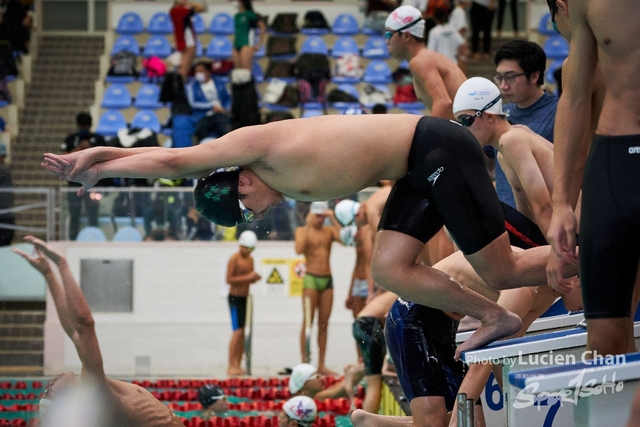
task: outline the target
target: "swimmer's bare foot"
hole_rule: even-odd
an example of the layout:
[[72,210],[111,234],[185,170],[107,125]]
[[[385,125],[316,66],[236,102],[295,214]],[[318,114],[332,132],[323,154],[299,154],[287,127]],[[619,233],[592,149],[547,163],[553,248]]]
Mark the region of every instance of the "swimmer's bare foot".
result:
[[480,321],[474,318],[469,316],[466,316],[460,320],[458,328],[458,332],[465,332],[478,329],[481,325]]
[[457,348],[455,355],[455,360],[460,360],[462,352],[475,349],[481,347],[499,339],[509,336],[519,331],[522,326],[521,320],[516,314],[503,310],[494,315],[486,316],[481,321],[481,325],[466,341]]
[[339,375],[338,373],[333,371],[328,368],[323,366],[318,368],[317,373],[324,376],[338,377]]
[[241,368],[229,367],[227,370],[227,375],[230,376],[241,376],[246,374],[246,372],[242,369]]

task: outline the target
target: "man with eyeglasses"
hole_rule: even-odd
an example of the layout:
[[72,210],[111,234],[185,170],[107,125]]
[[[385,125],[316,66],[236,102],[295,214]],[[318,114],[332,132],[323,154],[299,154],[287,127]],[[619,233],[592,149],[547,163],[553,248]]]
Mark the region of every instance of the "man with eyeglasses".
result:
[[[45,421],[45,425],[55,425],[46,423],[48,411],[53,407],[58,414],[62,408],[55,405],[65,404],[63,397],[74,386],[80,382],[91,383],[103,393],[104,399],[115,406],[111,407],[112,414],[127,419],[131,424],[122,423],[117,425],[154,426],[165,426],[182,427],[183,423],[170,409],[145,389],[129,382],[110,379],[106,377],[92,314],[83,293],[75,280],[65,257],[48,244],[32,236],[27,236],[24,240],[34,245],[34,253],[30,255],[17,249],[13,249],[14,253],[18,254],[43,275],[52,298],[62,327],[75,346],[82,365],[81,376],[68,371],[50,381],[40,401],[40,418]],[[51,267],[49,261],[57,267],[62,283],[58,280],[57,275]],[[62,398],[62,403],[57,401]]]
[[[383,179],[397,179],[380,221],[372,261],[372,276],[379,285],[411,301],[446,311],[457,312],[481,320],[484,324],[458,351],[474,348],[515,332],[520,328],[520,319],[487,300],[459,286],[445,274],[415,262],[427,241],[444,226],[477,272],[492,288],[499,289],[538,285],[546,280],[545,267],[549,254],[549,247],[534,248],[518,254],[512,251],[502,215],[502,209],[486,169],[482,151],[472,133],[457,123],[429,116],[401,115],[334,115],[269,123],[265,125],[240,128],[214,141],[178,150],[159,148],[121,149],[109,147],[99,147],[63,156],[46,153],[43,167],[61,177],[81,182],[80,195],[103,177],[166,177],[203,175],[208,170],[215,170],[198,182],[194,196],[196,207],[204,217],[220,225],[229,226],[261,217],[269,207],[282,201],[283,195],[302,201],[327,200],[346,197]],[[576,271],[567,271],[566,275],[576,275]]]
[[[503,108],[511,124],[522,124],[527,126],[533,131],[553,143],[553,135],[556,111],[558,99],[555,95],[545,92],[542,86],[544,82],[544,74],[546,67],[546,55],[540,46],[533,42],[522,40],[512,40],[501,47],[496,54],[494,60],[496,67],[496,72],[493,77],[494,83],[499,87],[503,97],[508,103]],[[499,164],[495,164],[496,189],[500,200],[515,208],[515,201],[513,193]],[[485,151],[489,157],[495,158],[495,150],[488,147]]]
[[[563,93],[558,107],[556,137],[554,210],[549,237],[556,253],[566,262],[578,261],[576,234],[578,224],[572,208],[582,188],[579,260],[586,320],[588,329],[587,350],[601,354],[621,354],[630,351],[636,300],[632,294],[639,292],[640,224],[640,96],[637,81],[640,59],[637,40],[640,35],[637,19],[640,13],[640,3],[626,0],[616,2],[614,6],[601,0],[572,1],[570,14],[563,10],[570,23],[570,51],[563,80]],[[597,101],[594,97],[594,82],[600,72],[602,76],[604,94],[595,137],[590,141],[590,126]],[[566,286],[561,280],[552,285],[560,291]],[[558,13],[554,17],[559,25],[564,18]],[[566,2],[556,2],[559,11],[561,4],[566,10]]]
[[419,10],[412,6],[401,6],[392,12],[385,24],[385,36],[390,54],[397,59],[409,61],[409,68],[412,74],[415,91],[417,96],[425,105],[430,106],[430,112],[432,116],[448,119],[453,119],[451,111],[452,100],[459,86],[466,80],[466,76],[455,63],[444,55],[427,49],[425,45],[425,23]]

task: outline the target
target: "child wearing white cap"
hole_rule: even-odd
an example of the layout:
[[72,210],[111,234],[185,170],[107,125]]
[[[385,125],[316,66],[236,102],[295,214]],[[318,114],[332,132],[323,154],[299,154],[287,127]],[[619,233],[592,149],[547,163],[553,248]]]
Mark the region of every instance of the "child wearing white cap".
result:
[[245,323],[247,298],[249,294],[249,286],[254,283],[260,280],[261,276],[254,271],[254,261],[251,254],[257,243],[257,236],[253,231],[247,230],[240,234],[238,241],[240,247],[238,252],[230,258],[228,263],[226,281],[230,286],[228,301],[231,316],[232,328],[232,335],[229,346],[229,365],[227,371],[228,375],[242,375],[246,372],[241,368],[241,361],[244,350],[244,329]]
[[314,400],[306,396],[297,396],[288,400],[283,404],[282,411],[278,418],[278,427],[311,427],[317,418],[317,406],[314,401]]

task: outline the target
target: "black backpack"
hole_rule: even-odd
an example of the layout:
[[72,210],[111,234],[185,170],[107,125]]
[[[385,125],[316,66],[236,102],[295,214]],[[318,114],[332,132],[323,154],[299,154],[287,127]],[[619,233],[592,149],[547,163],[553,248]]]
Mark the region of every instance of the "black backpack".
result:
[[347,103],[357,103],[359,100],[352,95],[339,89],[340,88],[335,88],[328,94],[328,98],[329,102],[334,103],[342,102]]
[[11,45],[6,41],[0,41],[0,78],[9,75],[17,75],[18,71],[14,56],[12,50]]
[[111,59],[111,67],[109,68],[108,75],[111,76],[138,76],[137,67],[137,58],[135,54],[131,52],[127,51],[120,51],[115,54]]
[[266,52],[267,56],[284,55],[296,55],[296,37],[288,37],[270,36],[267,41],[266,48]]
[[294,74],[297,78],[307,80],[313,83],[322,79],[330,79],[331,76],[330,71],[330,65],[327,56],[323,54],[311,53],[304,53],[297,59],[294,65]]
[[310,10],[305,14],[303,27],[306,28],[322,29],[329,28],[329,26],[322,12],[318,10]]
[[281,33],[294,34],[299,32],[296,22],[297,18],[297,13],[278,13],[275,17],[271,25],[271,29],[276,32]]
[[232,84],[232,107],[231,109],[232,123],[234,129],[242,127],[260,124],[261,119],[258,104],[258,98],[253,79],[251,81],[244,83],[237,84],[237,83]]

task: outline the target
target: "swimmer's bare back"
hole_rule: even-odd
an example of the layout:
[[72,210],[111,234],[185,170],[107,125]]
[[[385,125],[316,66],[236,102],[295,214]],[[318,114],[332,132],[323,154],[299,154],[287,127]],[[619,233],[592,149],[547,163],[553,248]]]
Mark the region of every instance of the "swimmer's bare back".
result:
[[169,408],[156,398],[147,390],[134,384],[122,381],[107,379],[108,384],[117,400],[122,406],[123,411],[138,425],[148,427],[182,427],[183,423],[180,420]]

